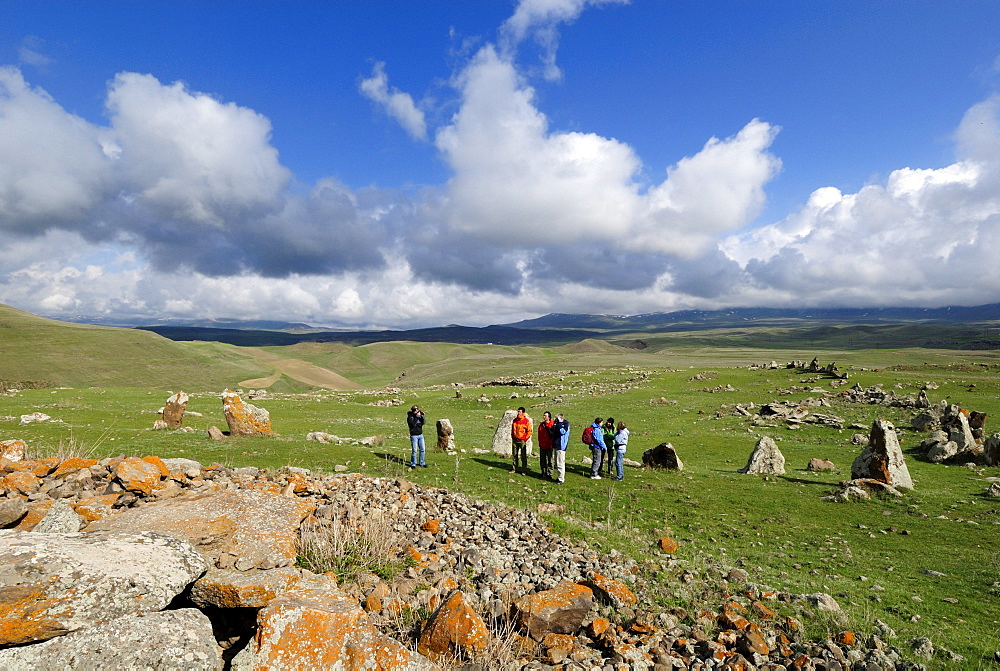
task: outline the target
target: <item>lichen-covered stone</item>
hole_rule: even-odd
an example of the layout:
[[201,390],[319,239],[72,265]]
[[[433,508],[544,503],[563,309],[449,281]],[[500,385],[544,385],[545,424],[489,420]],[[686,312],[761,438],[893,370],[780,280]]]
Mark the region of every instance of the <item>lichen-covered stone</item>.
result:
[[266,410],[244,402],[238,393],[226,389],[222,395],[224,412],[231,436],[272,436],[272,431],[269,414]]
[[24,441],[19,439],[0,440],[0,458],[6,459],[10,461],[20,461],[26,458],[26,445]]
[[162,414],[162,419],[169,428],[177,428],[182,426],[185,411],[189,398],[187,394],[182,391],[176,393],[169,397],[164,407]]
[[421,634],[418,644],[418,653],[432,657],[447,655],[460,655],[485,651],[491,637],[489,631],[481,618],[469,605],[460,591],[454,591],[434,614]]
[[228,490],[204,494],[181,496],[163,501],[156,501],[103,518],[87,526],[88,531],[110,530],[124,531],[154,530],[190,541],[213,564],[221,568],[234,568],[238,570],[267,569],[293,565],[296,559],[298,531],[301,522],[315,510],[315,505],[298,499],[253,490]]
[[200,610],[189,608],[159,612],[131,614],[34,645],[0,650],[0,669],[7,671],[26,669],[74,669],[85,670],[112,669],[155,669],[159,671],[215,671],[223,668],[222,654],[214,638],[211,622]]
[[340,592],[335,583],[322,576],[315,576],[309,579],[303,579],[286,593],[274,599],[258,613],[256,635],[233,660],[232,668],[238,670],[288,671],[308,668],[325,669],[407,671],[429,671],[435,667],[425,658],[409,650],[400,643],[383,635],[375,628],[357,602]]
[[548,632],[574,634],[581,626],[587,614],[594,605],[593,590],[586,586],[564,581],[551,589],[527,595],[514,603],[515,618],[534,640],[540,640]]
[[146,496],[150,495],[160,482],[161,474],[160,468],[155,464],[133,457],[127,457],[117,462],[113,467],[112,472],[126,490]]
[[874,479],[898,488],[913,489],[913,483],[908,472],[893,424],[885,420],[876,419],[873,423],[869,438],[869,443],[852,464],[851,479]]
[[2,530],[0,534],[0,646],[44,640],[132,613],[161,610],[190,583],[205,571],[208,565],[188,542],[154,533],[101,535],[25,533],[14,530]]

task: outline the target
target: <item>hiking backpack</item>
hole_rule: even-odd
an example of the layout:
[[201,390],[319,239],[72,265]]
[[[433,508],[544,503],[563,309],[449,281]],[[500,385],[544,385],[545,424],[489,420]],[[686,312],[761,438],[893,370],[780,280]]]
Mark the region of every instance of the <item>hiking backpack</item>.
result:
[[587,426],[584,430],[582,434],[582,442],[585,444],[590,445],[594,443],[593,432],[595,427],[591,426]]

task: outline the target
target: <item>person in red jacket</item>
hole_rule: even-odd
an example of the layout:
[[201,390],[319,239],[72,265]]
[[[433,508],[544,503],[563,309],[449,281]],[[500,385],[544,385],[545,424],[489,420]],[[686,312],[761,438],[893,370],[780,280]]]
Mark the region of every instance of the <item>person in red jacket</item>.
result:
[[555,424],[550,412],[545,411],[537,435],[537,441],[539,449],[540,465],[541,471],[544,478],[551,478],[553,465],[553,441],[552,432]]
[[520,454],[522,469],[521,473],[527,473],[528,469],[527,458],[527,444],[532,435],[532,426],[530,418],[526,415],[525,407],[519,407],[517,411],[517,416],[513,421],[511,430],[512,444],[512,453],[513,463],[511,473],[518,473],[518,462]]

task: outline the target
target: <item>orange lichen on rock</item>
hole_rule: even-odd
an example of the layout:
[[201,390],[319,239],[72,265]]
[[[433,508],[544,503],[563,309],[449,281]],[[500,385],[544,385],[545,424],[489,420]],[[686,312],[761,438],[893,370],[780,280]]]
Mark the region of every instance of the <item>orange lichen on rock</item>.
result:
[[159,456],[144,456],[142,460],[157,467],[161,476],[165,478],[171,476],[171,471]]
[[27,514],[21,518],[17,525],[12,528],[23,531],[30,531],[43,519],[54,502],[53,500],[30,502],[27,504],[28,510]]
[[421,525],[421,530],[429,533],[434,534],[438,533],[440,526],[440,522],[437,520],[428,520]]
[[17,461],[7,464],[3,469],[9,473],[18,472],[29,472],[38,477],[45,477],[52,473],[58,466],[61,460],[57,458],[41,458],[43,459],[25,460]]
[[667,537],[661,537],[659,540],[659,546],[661,551],[672,554],[678,549],[678,545],[677,541]]
[[408,650],[401,644],[377,631],[356,601],[339,592],[335,585],[318,577],[302,581],[258,612],[258,627],[255,637],[233,661],[234,668],[322,668],[402,670],[433,669],[429,662]]
[[573,634],[579,629],[586,615],[593,606],[593,590],[586,586],[564,581],[552,589],[527,595],[516,601],[514,607],[517,620],[534,640],[539,640],[548,632]]
[[0,592],[0,645],[7,646],[44,640],[67,633],[67,629],[54,618],[46,614],[58,600],[47,594],[41,586],[28,584],[7,587]]
[[98,460],[76,457],[71,457],[61,462],[51,474],[52,478],[62,478],[71,473],[88,468],[97,464]]
[[112,473],[119,481],[125,489],[148,497],[159,483],[161,476],[161,471],[159,466],[139,458],[128,457],[119,461],[113,468]]
[[434,614],[421,634],[417,648],[421,654],[430,656],[459,655],[469,652],[480,652],[486,649],[490,640],[490,634],[484,622],[466,601],[461,591],[455,591]]
[[28,495],[38,490],[41,485],[41,480],[29,471],[21,471],[19,472],[10,473],[0,480],[0,487],[6,491],[24,495]]
[[617,607],[633,605],[637,603],[637,598],[634,594],[627,586],[620,582],[597,573],[592,573],[588,581],[588,585],[594,588],[597,594]]
[[13,439],[9,440],[0,440],[0,458],[12,462],[22,461],[26,455],[26,445],[24,441],[19,439]]
[[272,430],[269,415],[266,410],[243,402],[239,394],[226,389],[222,395],[224,413],[229,427],[231,436],[272,436]]
[[108,494],[89,497],[81,500],[72,506],[74,510],[85,522],[92,522],[112,513],[112,507],[121,494]]

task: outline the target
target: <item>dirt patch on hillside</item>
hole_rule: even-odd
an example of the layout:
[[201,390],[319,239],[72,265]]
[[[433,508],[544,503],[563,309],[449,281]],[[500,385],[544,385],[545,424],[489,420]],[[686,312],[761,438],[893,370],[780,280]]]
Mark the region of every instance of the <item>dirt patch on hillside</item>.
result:
[[244,351],[253,356],[259,361],[275,369],[276,373],[268,377],[242,381],[241,386],[260,388],[267,388],[279,379],[282,374],[301,382],[318,387],[336,390],[350,390],[361,389],[362,385],[358,384],[335,372],[299,359],[283,358],[271,353],[255,348],[244,348]]

